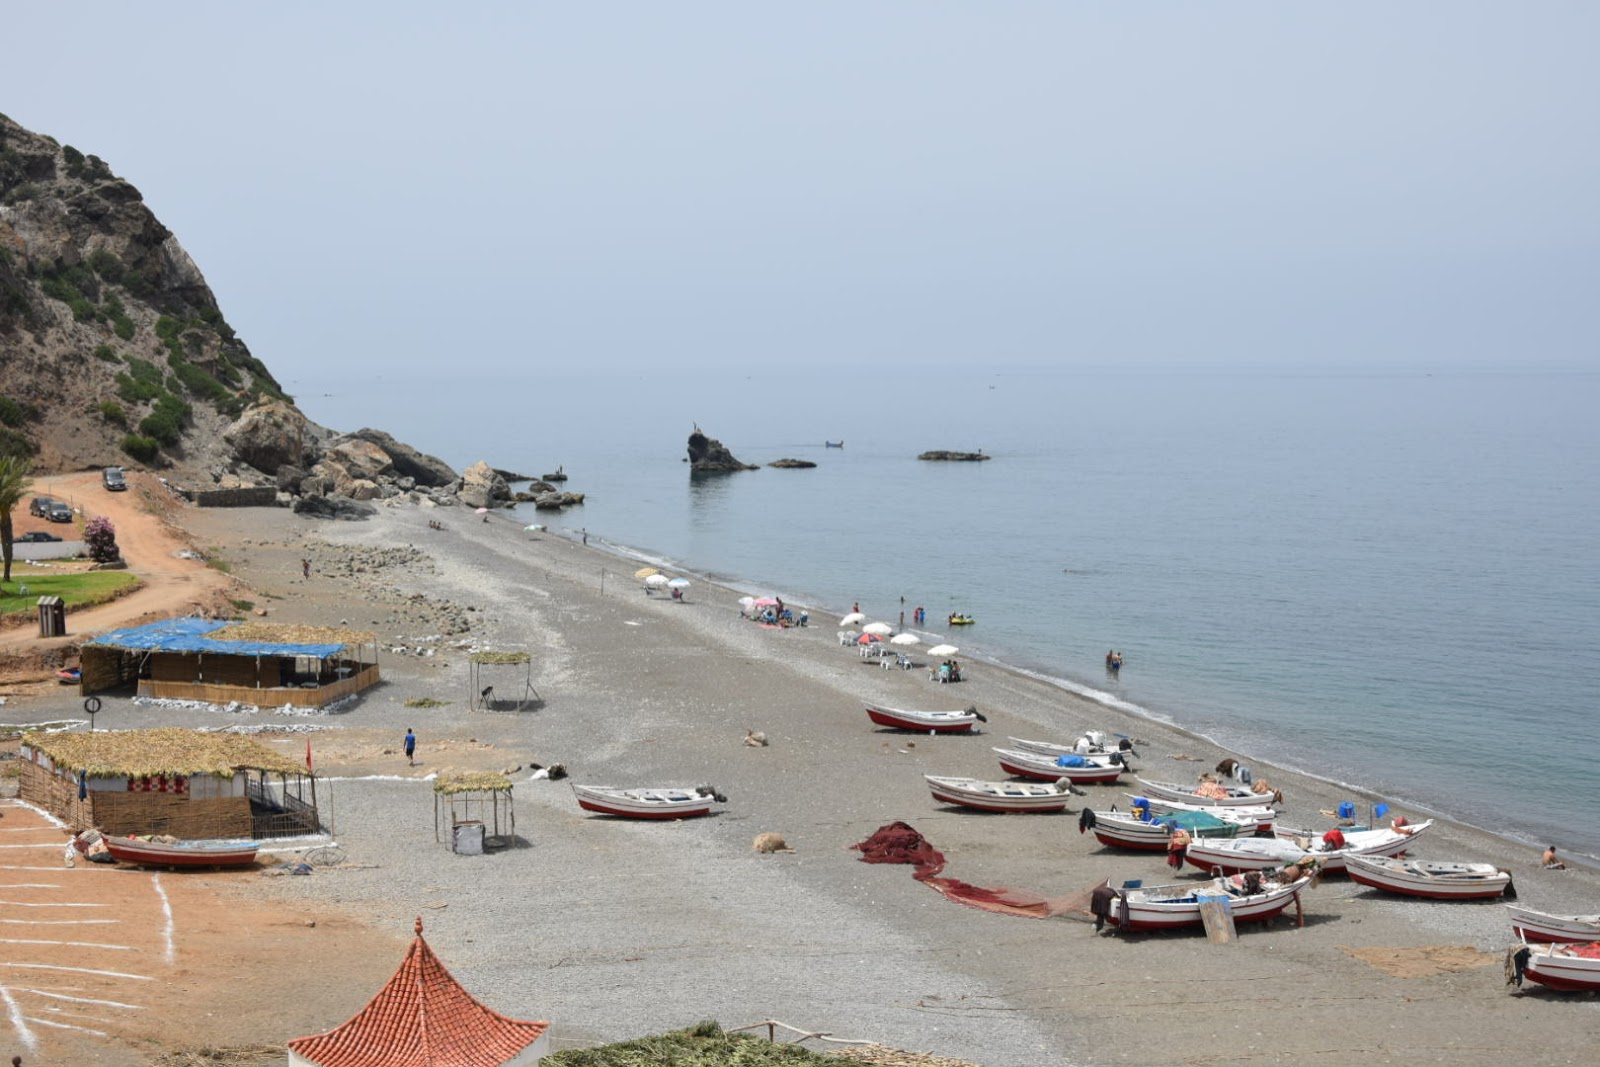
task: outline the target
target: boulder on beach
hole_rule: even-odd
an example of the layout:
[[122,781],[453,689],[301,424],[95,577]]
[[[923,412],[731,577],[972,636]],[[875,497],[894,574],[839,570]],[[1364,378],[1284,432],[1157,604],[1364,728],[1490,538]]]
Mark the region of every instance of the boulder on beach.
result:
[[469,507],[497,507],[512,501],[512,495],[506,480],[485,461],[480,461],[463,471],[461,479],[461,486],[457,494],[460,500]]

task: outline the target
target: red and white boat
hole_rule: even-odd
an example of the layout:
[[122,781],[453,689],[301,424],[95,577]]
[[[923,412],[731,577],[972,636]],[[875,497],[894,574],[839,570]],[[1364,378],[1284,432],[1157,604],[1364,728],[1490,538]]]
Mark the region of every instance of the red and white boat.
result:
[[1199,811],[1213,813],[1226,812],[1244,819],[1254,819],[1256,823],[1255,833],[1272,833],[1276,825],[1277,811],[1269,806],[1242,806],[1220,807],[1190,804],[1182,802],[1126,794],[1135,810],[1143,807],[1148,808],[1153,816]]
[[1092,811],[1092,819],[1080,815],[1080,827],[1092,832],[1100,843],[1107,846],[1148,851],[1166,851],[1172,834],[1167,818],[1176,822],[1194,838],[1229,838],[1256,833],[1256,822],[1253,817],[1241,818],[1227,808],[1173,814],[1166,818],[1143,819],[1137,812]]
[[952,733],[971,731],[976,724],[988,721],[974,706],[958,711],[943,711],[896,709],[869,703],[865,707],[869,718],[875,724],[889,728],[921,732]]
[[1514,933],[1524,941],[1546,943],[1552,942],[1565,943],[1594,942],[1600,940],[1600,915],[1556,915],[1537,911],[1510,904],[1504,905],[1510,913]]
[[714,804],[726,800],[712,786],[704,785],[691,788],[620,788],[605,786],[581,785],[574,783],[572,787],[580,808],[596,813],[636,819],[680,819],[707,815]]
[[205,841],[201,840],[160,843],[132,837],[119,837],[106,835],[102,839],[113,858],[120,862],[144,866],[175,867],[240,867],[253,865],[260,843],[253,841]]
[[1485,863],[1466,863],[1351,855],[1346,857],[1346,870],[1351,880],[1363,885],[1399,894],[1434,899],[1491,899],[1503,895],[1513,885],[1510,873]]
[[1011,747],[1018,750],[1055,756],[1071,754],[1105,756],[1114,752],[1122,755],[1125,760],[1135,756],[1132,741],[1124,737],[1114,743],[1108,743],[1105,734],[1099,731],[1087,731],[1073,746],[1013,737],[1008,738]]
[[1326,838],[1288,837],[1281,834],[1271,838],[1249,837],[1231,840],[1196,840],[1186,849],[1185,862],[1211,874],[1234,874],[1250,870],[1264,870],[1302,862],[1308,858],[1317,862],[1325,872],[1344,872],[1348,856],[1392,857],[1407,851],[1415,837],[1427,830],[1433,823],[1429,820],[1406,828],[1408,832],[1392,829],[1342,832],[1343,845],[1331,845]]
[[[1076,785],[1115,782],[1127,768],[1120,762],[1112,762],[1110,757],[1080,756],[1076,754],[1057,756],[1006,748],[993,748],[1003,770],[1010,774],[1037,780],[1057,780],[1064,777]],[[1076,765],[1063,765],[1062,760],[1071,762]]]
[[1123,930],[1164,930],[1200,925],[1202,898],[1226,897],[1235,923],[1263,921],[1281,914],[1310,882],[1309,876],[1285,884],[1262,880],[1259,891],[1252,893],[1246,889],[1244,876],[1181,884],[1121,889],[1113,905],[1109,921]]
[[1600,941],[1566,944],[1531,944],[1518,952],[1527,952],[1526,959],[1522,960],[1520,970],[1528,979],[1552,989],[1574,991],[1600,991]]
[[1040,782],[988,781],[967,778],[924,775],[933,797],[939,802],[990,812],[1060,812],[1066,810],[1070,794],[1065,788]]
[[1255,792],[1253,788],[1215,783],[1215,789],[1221,795],[1213,797],[1203,796],[1196,793],[1195,788],[1171,783],[1149,781],[1141,777],[1135,779],[1148,797],[1205,807],[1226,807],[1261,806],[1281,802],[1281,794],[1273,791]]

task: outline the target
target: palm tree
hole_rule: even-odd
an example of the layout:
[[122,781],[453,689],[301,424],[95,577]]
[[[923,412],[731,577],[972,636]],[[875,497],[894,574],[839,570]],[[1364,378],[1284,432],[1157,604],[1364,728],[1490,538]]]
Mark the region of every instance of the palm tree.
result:
[[13,556],[13,533],[12,510],[20,503],[22,498],[32,488],[31,469],[31,460],[20,456],[0,454],[0,554],[3,558],[3,582],[10,582]]

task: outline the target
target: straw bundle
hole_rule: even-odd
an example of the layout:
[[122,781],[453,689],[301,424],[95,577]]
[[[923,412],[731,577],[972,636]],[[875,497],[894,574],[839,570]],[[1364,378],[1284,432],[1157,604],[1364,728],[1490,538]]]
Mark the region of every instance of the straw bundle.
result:
[[493,792],[510,791],[514,785],[506,776],[493,772],[475,772],[441,777],[435,781],[434,792],[443,795],[452,795],[469,792]]
[[339,644],[347,646],[373,643],[376,639],[374,633],[340,628],[272,623],[248,622],[232,626],[224,626],[206,636],[219,641],[296,644]]
[[81,771],[91,778],[109,778],[208,774],[230,779],[236,770],[245,768],[288,774],[307,774],[303,762],[284,756],[250,738],[235,734],[206,733],[173,727],[145,730],[50,734],[28,733],[22,743],[48,756],[57,768],[74,774]]
[[472,663],[480,664],[503,665],[527,663],[532,658],[527,651],[489,651],[485,650],[471,653],[469,658]]

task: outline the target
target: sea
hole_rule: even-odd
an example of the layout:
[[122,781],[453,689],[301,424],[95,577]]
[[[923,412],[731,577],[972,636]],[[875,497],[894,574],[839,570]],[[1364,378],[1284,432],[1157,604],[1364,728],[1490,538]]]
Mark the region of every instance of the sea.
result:
[[[643,560],[811,607],[812,624],[831,628],[857,602],[868,617],[959,647],[961,658],[1002,662],[1108,706],[1176,725],[1240,753],[1361,789],[1411,814],[1442,814],[1537,847],[1555,843],[1568,861],[1600,866],[1600,646],[1600,375],[1577,373],[1263,371],[1259,368],[1151,369],[920,368],[901,362],[863,361],[860,365],[706,370],[495,369],[491,375],[350,377],[284,383],[312,419],[343,430],[377,426],[461,469],[477,461],[536,476],[561,467],[586,503],[559,514],[522,508],[521,520]],[[760,470],[695,476],[685,463],[687,437],[696,426]],[[923,462],[928,450],[982,452],[983,462]],[[765,467],[782,457],[815,462],[813,470]],[[626,561],[596,564],[624,581],[633,569]],[[952,611],[973,616],[973,626],[947,627]],[[1119,674],[1104,667],[1110,649],[1125,657]]]

